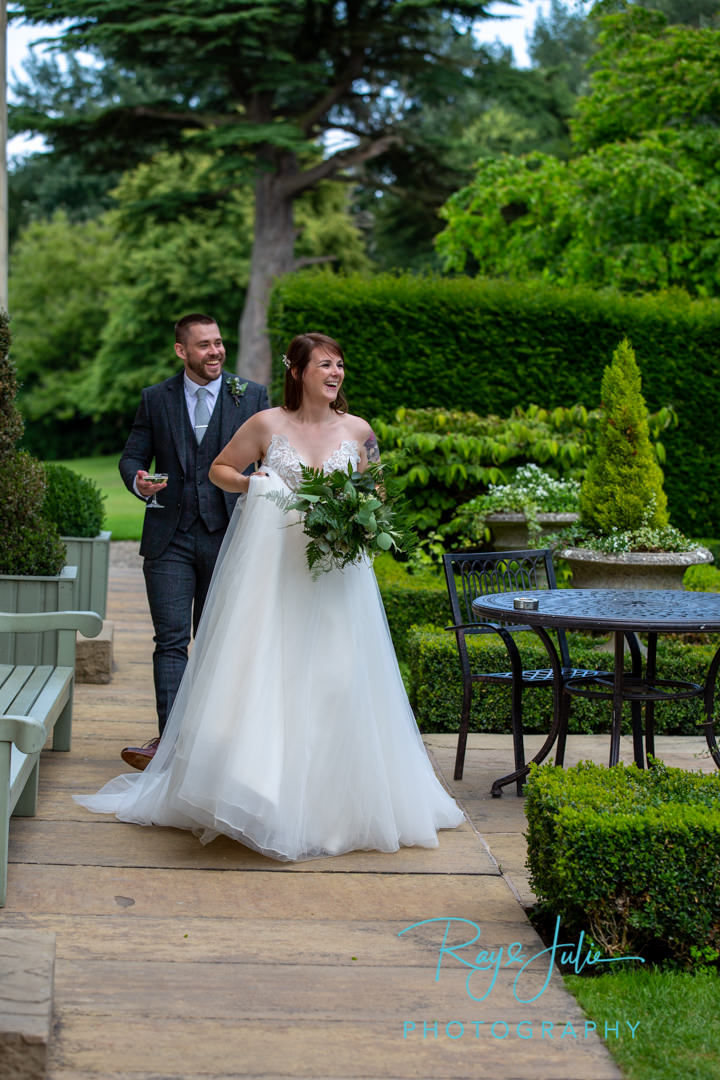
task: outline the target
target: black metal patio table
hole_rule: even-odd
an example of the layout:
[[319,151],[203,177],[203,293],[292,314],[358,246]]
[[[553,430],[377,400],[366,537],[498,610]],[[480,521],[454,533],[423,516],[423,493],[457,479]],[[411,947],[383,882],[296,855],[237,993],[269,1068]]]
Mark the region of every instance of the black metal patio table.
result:
[[[527,625],[539,635],[548,653],[555,676],[556,703],[562,692],[593,698],[612,698],[612,722],[609,765],[617,764],[619,753],[623,703],[645,703],[645,747],[639,725],[633,722],[634,759],[641,768],[646,765],[646,755],[654,755],[654,702],[703,697],[705,712],[704,733],[713,760],[720,770],[720,755],[713,723],[716,678],[720,667],[720,648],[716,651],[703,684],[657,678],[656,647],[658,633],[720,632],[720,594],[670,590],[554,589],[512,593],[498,593],[477,597],[472,608],[487,621]],[[614,666],[612,678],[594,680],[590,687],[577,685],[570,679],[563,684],[557,652],[546,630],[552,628],[586,631],[612,632],[614,636]],[[624,636],[632,632],[647,634],[647,655],[644,675],[635,663],[632,674],[625,671]],[[564,742],[566,732],[556,730],[555,735]],[[547,754],[553,745],[546,743],[543,749]],[[515,607],[516,599],[523,606]]]

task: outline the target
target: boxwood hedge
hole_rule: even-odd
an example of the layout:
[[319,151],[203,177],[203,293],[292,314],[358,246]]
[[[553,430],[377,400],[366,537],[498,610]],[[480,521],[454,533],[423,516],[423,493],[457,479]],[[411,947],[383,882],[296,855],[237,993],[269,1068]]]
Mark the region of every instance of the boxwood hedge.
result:
[[586,762],[564,771],[551,766],[533,767],[527,786],[528,858],[532,885],[542,910],[554,918],[561,917],[564,942],[583,931],[609,956],[635,955],[689,964],[700,953],[704,958],[720,956],[720,796],[720,773],[704,775],[658,765],[647,771],[621,765],[610,768]]
[[[417,626],[410,629],[406,638],[406,649],[409,666],[410,699],[421,731],[456,732],[459,726],[462,698],[462,680],[454,635],[435,626]],[[657,653],[658,671],[662,677],[702,683],[716,648],[714,644],[688,644],[672,638],[658,640]],[[510,733],[510,696],[507,687],[476,684],[473,696],[470,731]],[[676,735],[699,735],[704,716],[700,699],[658,703],[655,710],[655,729],[657,734]],[[574,734],[605,733],[611,730],[611,703],[575,697],[570,714],[569,731]],[[528,689],[524,694],[523,715],[525,730],[529,733],[544,733],[549,729],[552,707],[551,688]],[[605,639],[576,634],[567,634],[572,662],[579,667],[612,669],[612,652],[598,652]],[[505,649],[494,635],[484,635],[468,641],[472,661],[480,671],[507,671],[509,666]],[[535,635],[529,632],[515,635],[526,668],[548,667],[547,653]],[[627,709],[626,732],[630,732],[630,717]]]

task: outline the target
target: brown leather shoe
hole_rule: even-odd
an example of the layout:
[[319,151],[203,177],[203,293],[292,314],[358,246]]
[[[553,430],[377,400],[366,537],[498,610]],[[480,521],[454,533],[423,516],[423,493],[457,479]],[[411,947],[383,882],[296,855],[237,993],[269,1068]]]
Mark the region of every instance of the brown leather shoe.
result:
[[133,768],[141,771],[145,769],[154,756],[160,741],[159,736],[149,741],[141,747],[126,747],[121,752],[121,757],[124,762]]

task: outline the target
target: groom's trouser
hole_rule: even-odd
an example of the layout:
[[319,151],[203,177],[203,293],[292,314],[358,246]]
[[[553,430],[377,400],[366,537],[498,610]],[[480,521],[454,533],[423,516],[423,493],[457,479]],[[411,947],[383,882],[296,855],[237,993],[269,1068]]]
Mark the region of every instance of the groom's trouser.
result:
[[145,558],[143,567],[149,604],[154,630],[153,670],[159,730],[162,734],[187,664],[190,636],[196,634],[217,557],[223,540],[225,528],[210,533],[200,519],[196,519],[188,531],[177,531],[162,555],[156,558]]

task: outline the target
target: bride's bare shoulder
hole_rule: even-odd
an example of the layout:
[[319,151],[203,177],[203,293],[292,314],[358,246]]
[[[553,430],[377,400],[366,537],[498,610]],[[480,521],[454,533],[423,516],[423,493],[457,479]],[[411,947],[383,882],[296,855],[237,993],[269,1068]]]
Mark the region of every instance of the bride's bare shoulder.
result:
[[347,415],[349,437],[358,443],[363,451],[361,459],[370,462],[376,462],[380,460],[379,450],[377,440],[372,428],[368,422],[359,416]]
[[286,426],[286,411],[281,407],[273,407],[254,414],[251,419],[257,430],[263,438],[269,440],[275,434],[284,430]]
[[374,434],[370,425],[364,418],[351,414],[347,414],[344,418],[349,437],[361,443],[365,443]]

